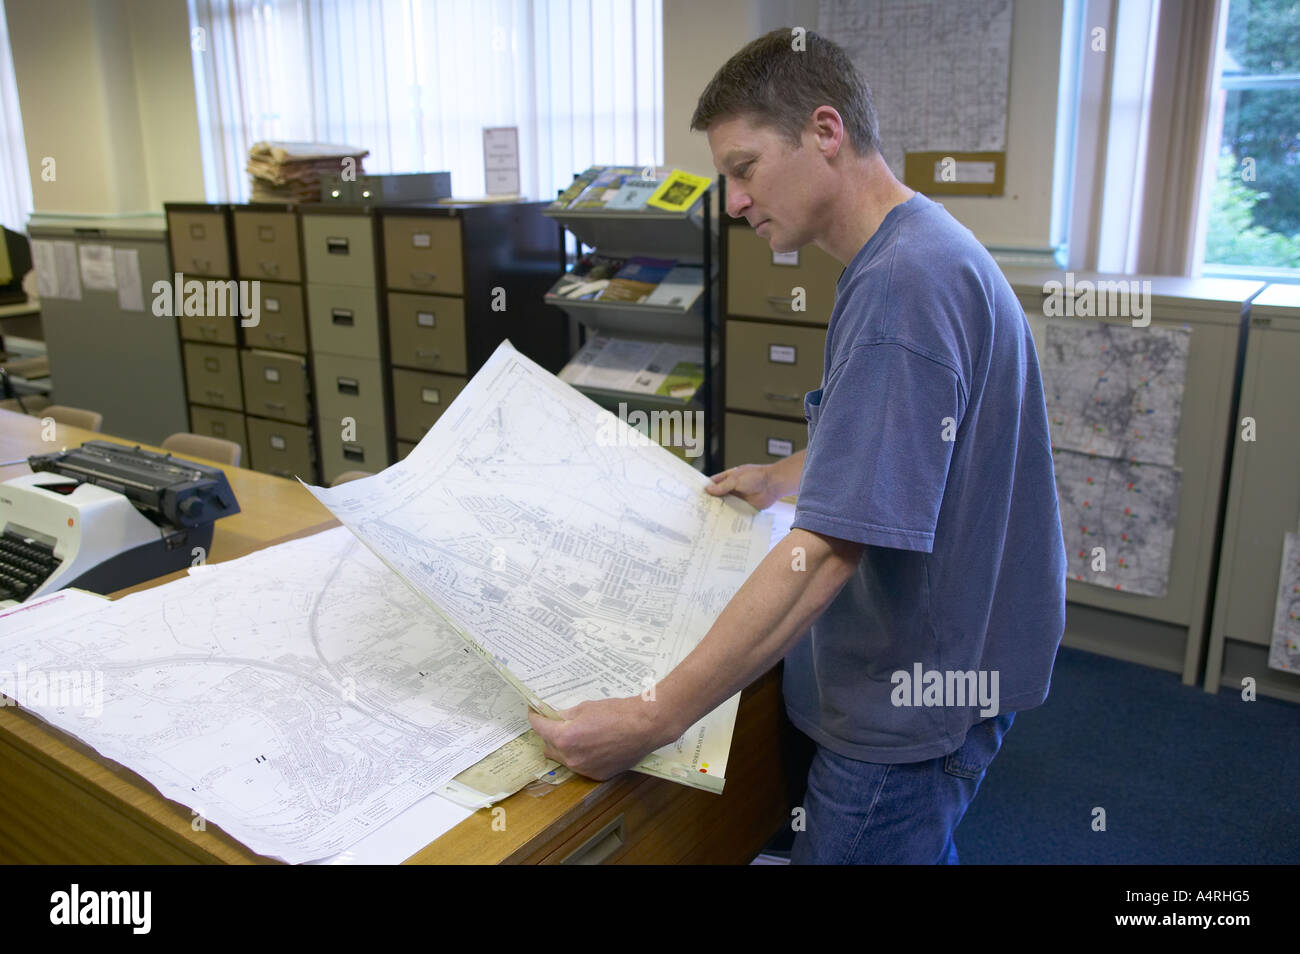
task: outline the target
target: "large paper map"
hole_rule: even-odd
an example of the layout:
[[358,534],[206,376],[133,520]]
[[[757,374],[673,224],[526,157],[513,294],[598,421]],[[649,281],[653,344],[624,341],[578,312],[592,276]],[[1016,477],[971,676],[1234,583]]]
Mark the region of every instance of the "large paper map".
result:
[[[658,446],[647,446],[633,429],[505,344],[501,345],[406,459],[377,475],[329,489],[310,488],[320,501],[449,620],[535,708],[549,716],[583,701],[645,694],[694,648],[767,551],[771,519],[735,498],[716,498],[703,491],[708,478]],[[637,769],[720,792],[738,699],[736,695],[678,740],[643,760]]]

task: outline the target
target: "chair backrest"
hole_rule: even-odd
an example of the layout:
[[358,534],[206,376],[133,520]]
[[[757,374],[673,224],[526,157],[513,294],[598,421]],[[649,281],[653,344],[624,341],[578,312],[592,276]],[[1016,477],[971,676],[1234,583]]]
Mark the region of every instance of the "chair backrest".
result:
[[49,399],[41,395],[29,394],[0,401],[0,408],[20,413],[34,415],[51,405]]
[[374,475],[370,472],[358,470],[351,470],[342,473],[331,481],[330,487],[336,487],[341,484]]
[[53,404],[44,408],[39,412],[39,416],[53,418],[56,422],[97,432],[101,430],[103,417],[100,413],[84,409]]
[[171,435],[160,444],[164,450],[205,458],[220,463],[239,467],[242,449],[240,444],[221,438],[184,432],[180,432]]

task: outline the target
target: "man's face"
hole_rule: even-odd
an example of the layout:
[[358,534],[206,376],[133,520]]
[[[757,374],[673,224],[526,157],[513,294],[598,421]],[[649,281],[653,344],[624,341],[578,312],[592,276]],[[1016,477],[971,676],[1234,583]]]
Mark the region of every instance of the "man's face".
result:
[[711,124],[707,132],[715,168],[726,177],[727,213],[733,217],[744,217],[761,237],[766,238],[774,251],[793,251],[811,242],[815,236],[820,202],[818,188],[826,168],[812,133],[805,131],[802,145],[796,150],[775,128],[753,124],[747,117],[735,117]]

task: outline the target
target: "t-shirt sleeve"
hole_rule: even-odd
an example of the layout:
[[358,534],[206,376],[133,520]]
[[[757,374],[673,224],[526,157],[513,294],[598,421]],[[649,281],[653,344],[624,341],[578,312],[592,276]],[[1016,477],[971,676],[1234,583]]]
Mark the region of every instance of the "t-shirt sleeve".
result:
[[883,342],[858,345],[831,371],[822,388],[807,395],[804,406],[811,427],[792,526],[869,545],[931,552],[956,436],[965,409],[959,375],[944,363],[899,343]]

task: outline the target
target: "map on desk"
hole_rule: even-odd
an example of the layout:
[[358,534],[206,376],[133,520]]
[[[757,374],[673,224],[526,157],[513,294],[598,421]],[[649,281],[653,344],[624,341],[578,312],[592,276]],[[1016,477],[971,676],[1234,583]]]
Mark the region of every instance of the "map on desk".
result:
[[[772,518],[733,497],[718,498],[705,493],[706,477],[528,359],[505,341],[405,459],[377,475],[312,493],[451,624],[538,711],[551,716],[582,701],[642,695],[691,652],[767,551]],[[739,695],[693,726],[682,738],[645,758],[637,770],[713,791],[721,791]]]
[[191,576],[114,601],[71,590],[0,613],[0,691],[45,720],[144,777],[164,795],[192,810],[192,826],[216,824],[257,853],[296,863],[333,856],[429,794],[443,794],[454,777],[529,729],[524,706],[493,669],[345,529],[340,527],[227,562],[198,568]]

